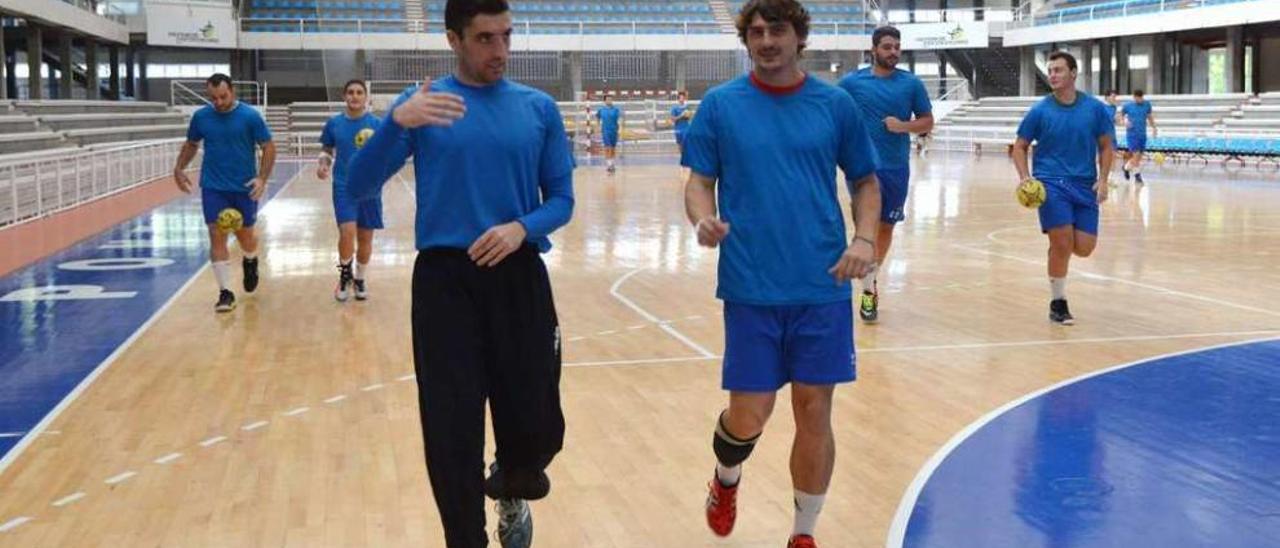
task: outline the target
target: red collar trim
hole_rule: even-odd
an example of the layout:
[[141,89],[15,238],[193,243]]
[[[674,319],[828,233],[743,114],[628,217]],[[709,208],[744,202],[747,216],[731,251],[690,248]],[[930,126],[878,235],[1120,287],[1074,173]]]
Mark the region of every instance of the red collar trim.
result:
[[777,96],[794,93],[802,88],[808,79],[807,73],[797,83],[787,86],[776,86],[768,84],[760,80],[753,70],[750,74],[750,80],[752,84],[766,93]]

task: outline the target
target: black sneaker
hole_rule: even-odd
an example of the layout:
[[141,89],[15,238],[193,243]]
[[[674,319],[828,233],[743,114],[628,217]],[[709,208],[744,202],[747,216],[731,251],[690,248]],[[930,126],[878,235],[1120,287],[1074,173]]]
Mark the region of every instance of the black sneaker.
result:
[[1069,310],[1067,300],[1063,299],[1056,299],[1051,301],[1049,319],[1054,323],[1061,325],[1074,325],[1074,319]]
[[859,315],[862,321],[869,324],[877,323],[878,319],[878,294],[867,291],[864,291],[860,297]]
[[484,484],[484,493],[490,498],[496,500],[511,499],[538,500],[546,497],[549,492],[550,482],[545,472],[540,470],[532,474],[527,472],[507,473],[494,462],[490,467],[490,474]]
[[339,264],[338,268],[340,272],[338,283],[334,291],[334,296],[337,301],[344,302],[348,299],[350,288],[353,282],[352,264]]
[[231,312],[236,307],[235,296],[230,290],[222,289],[219,293],[219,297],[214,310],[219,313]]
[[258,258],[243,258],[242,265],[244,273],[243,286],[246,293],[251,293],[255,291],[259,283],[258,264]]
[[1141,173],[1137,173],[1135,174],[1134,175],[1134,179],[1137,183],[1141,184],[1145,184]]
[[365,280],[361,279],[356,279],[352,282],[354,283],[355,295],[356,300],[363,301],[368,298],[368,294]]
[[502,548],[530,548],[533,535],[533,524],[531,512],[527,501],[519,499],[502,499],[497,502],[498,523],[496,534]]
[[1125,181],[1130,180],[1130,171],[1126,168],[1122,167],[1122,171]]

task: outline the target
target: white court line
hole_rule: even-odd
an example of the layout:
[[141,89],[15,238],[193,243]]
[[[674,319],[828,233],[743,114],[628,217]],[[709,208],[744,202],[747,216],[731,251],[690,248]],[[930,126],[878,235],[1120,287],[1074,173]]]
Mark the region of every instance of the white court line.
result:
[[652,314],[648,312],[620,293],[619,289],[629,279],[643,270],[637,269],[629,272],[617,280],[610,288],[610,295],[652,323],[657,324],[659,328],[671,336],[697,352],[707,358],[716,357],[713,353],[681,333]]
[[228,438],[224,436],[217,436],[205,440],[199,443],[200,446],[207,448],[209,447],[227,440]]
[[182,457],[182,453],[178,452],[175,452],[156,459],[153,462],[156,464],[162,465],[167,464],[176,460]]
[[87,495],[83,492],[77,492],[59,499],[50,504],[55,507],[63,507],[79,500]]
[[[28,448],[33,441],[103,373],[146,332],[166,312],[209,267],[209,263],[205,262],[174,294],[104,360],[97,366],[68,394],[0,460],[0,476]],[[262,209],[259,214],[264,215],[275,202],[275,198],[284,194],[303,171],[299,169]]]
[[906,528],[913,510],[925,484],[945,459],[950,454],[961,444],[984,426],[1010,410],[1026,402],[1063,387],[1095,377],[1146,363],[1200,352],[1277,340],[1273,337],[1235,342],[1176,352],[1147,358],[1081,375],[1028,394],[1014,400],[988,413],[964,428],[944,444],[922,467],[904,493],[897,510],[885,543],[886,548],[900,548],[905,541]]
[[575,337],[571,337],[566,341],[569,342],[576,342],[581,341],[586,339],[586,337],[584,336],[577,336]]
[[415,374],[407,374],[409,375],[405,375],[398,378],[397,381],[404,382],[411,381],[417,378]]
[[7,438],[19,438],[26,434],[24,432],[5,432],[0,434],[0,439]]
[[[1093,273],[1076,269],[1076,274],[1089,279],[1109,281],[1150,290],[1157,292],[1232,308],[1254,312],[1267,315],[1280,317],[1280,313],[1272,310],[1236,303],[1195,294],[1129,280],[1121,278]],[[1022,257],[995,252],[960,244],[953,244],[952,247],[976,253],[998,257],[1033,265],[1043,267],[1045,259],[1033,260]]]
[[[932,351],[1036,346],[1048,346],[1095,343],[1128,342],[1247,336],[1280,335],[1280,330],[1252,330],[1250,331],[1186,333],[1179,334],[1143,335],[1071,339],[1047,339],[1020,341],[1005,341],[911,346],[858,349],[858,354]],[[564,363],[562,367],[584,367],[626,365],[649,365],[714,360],[722,356],[691,356],[689,357],[579,362]]]
[[616,334],[619,331],[613,330],[609,330],[605,331],[601,331],[596,333],[597,336],[604,336]]
[[346,395],[338,395],[324,400],[324,403],[331,404],[337,403],[348,398]]
[[133,471],[127,471],[111,477],[105,480],[104,483],[108,485],[114,485],[125,481],[137,475],[137,472]]
[[263,427],[269,424],[269,421],[262,420],[264,421],[259,421],[242,426],[241,429],[243,431],[252,431]]
[[396,177],[400,182],[403,188],[412,196],[416,199],[416,193],[414,189],[410,186],[405,178],[401,174],[403,167],[400,172],[397,172]]
[[385,385],[381,383],[375,383],[361,388],[362,391],[367,392],[378,390],[382,389]]
[[310,407],[306,407],[302,407],[296,408],[287,412],[283,413],[283,416],[290,417],[297,416],[307,412],[310,410]]
[[12,530],[24,524],[33,520],[35,518],[24,516],[20,516],[2,524],[0,524],[0,533]]

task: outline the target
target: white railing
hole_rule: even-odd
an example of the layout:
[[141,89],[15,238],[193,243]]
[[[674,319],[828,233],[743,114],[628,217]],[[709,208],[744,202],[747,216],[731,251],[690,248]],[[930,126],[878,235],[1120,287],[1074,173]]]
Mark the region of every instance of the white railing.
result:
[[[301,35],[323,33],[345,34],[361,39],[372,39],[388,33],[439,34],[444,33],[442,21],[386,19],[309,18],[305,19],[248,17],[239,19],[241,32],[265,32],[297,34]],[[662,21],[648,21],[637,19],[611,22],[561,21],[515,21],[516,35],[629,35],[713,35],[722,33],[718,23],[712,20],[702,20],[678,22]],[[857,35],[870,34],[875,23],[867,22],[845,24],[826,22],[811,23],[810,33],[817,35]]]
[[[170,104],[174,106],[199,106],[210,104],[205,91],[205,80],[199,79],[176,79],[170,81]],[[233,89],[238,99],[244,103],[256,106],[266,106],[268,99],[268,86],[266,82],[246,81],[233,81]]]
[[[53,151],[42,154],[23,154],[8,160],[0,159],[0,228],[43,217],[135,187],[172,173],[172,168],[185,139],[167,139],[120,146],[112,146],[72,152]],[[201,157],[197,156],[193,166],[198,166]]]
[[931,77],[925,76],[920,78],[926,90],[931,101],[967,101],[972,99],[968,80],[958,77]]
[[1273,0],[1160,0],[1157,4],[1146,0],[1117,0],[1117,1],[1074,7],[1057,4],[1046,12],[1033,13],[1028,6],[1029,2],[1021,5],[1015,14],[1015,22],[1010,26],[1022,28],[1038,25],[1050,25],[1107,19],[1132,15],[1157,13],[1247,2],[1275,1]]

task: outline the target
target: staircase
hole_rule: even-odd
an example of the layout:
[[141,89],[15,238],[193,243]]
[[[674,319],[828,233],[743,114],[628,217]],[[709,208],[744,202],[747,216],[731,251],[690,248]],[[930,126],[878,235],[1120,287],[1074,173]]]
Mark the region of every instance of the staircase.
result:
[[[1019,50],[1015,48],[1006,48],[994,43],[987,49],[971,49],[939,50],[946,61],[972,83],[971,92],[975,98],[1000,96],[1020,96],[1019,65]],[[1046,76],[1037,68],[1036,94],[1047,94],[1050,90]]]
[[292,137],[289,130],[289,110],[287,106],[267,106],[265,112],[267,124],[273,136],[273,141],[286,148],[292,143]]
[[734,18],[727,3],[723,0],[707,0],[711,9],[713,17],[719,27],[721,32],[727,34],[736,34],[737,30],[734,22]]
[[405,0],[404,7],[405,12],[404,15],[407,22],[408,32],[422,32],[426,30],[426,13],[421,0]]

